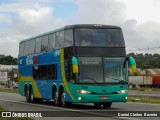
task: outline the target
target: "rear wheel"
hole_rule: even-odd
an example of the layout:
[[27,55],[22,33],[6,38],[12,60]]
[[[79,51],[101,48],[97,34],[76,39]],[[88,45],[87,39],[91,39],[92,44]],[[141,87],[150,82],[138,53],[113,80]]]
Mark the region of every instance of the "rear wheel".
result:
[[30,96],[30,103],[34,103],[34,97],[32,91],[32,90],[31,88],[29,92]]
[[94,103],[94,106],[97,107],[101,107],[102,105],[102,103]]
[[106,108],[110,108],[112,104],[112,102],[107,102],[109,103],[103,103],[103,107]]
[[28,89],[30,90],[26,90],[26,99],[28,103],[30,103],[34,100],[33,99],[32,89]]
[[56,106],[59,106],[60,104],[59,99],[59,95],[57,91],[54,91],[54,102]]
[[32,93],[32,89],[31,87],[28,91],[27,89],[25,95],[26,93],[26,99],[28,103],[38,103],[43,102],[43,99],[41,98],[34,98],[33,91]]
[[29,90],[24,91],[27,93],[25,93],[26,95],[26,99],[29,104],[30,99],[29,101]]

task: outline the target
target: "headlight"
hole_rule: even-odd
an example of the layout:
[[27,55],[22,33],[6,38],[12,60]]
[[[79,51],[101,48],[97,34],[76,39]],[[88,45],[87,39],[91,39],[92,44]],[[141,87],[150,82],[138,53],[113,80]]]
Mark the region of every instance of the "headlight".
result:
[[90,94],[91,92],[84,90],[77,90],[78,93],[83,94]]
[[129,91],[127,90],[120,90],[122,91],[117,91],[117,93],[122,94],[126,93],[127,92]]

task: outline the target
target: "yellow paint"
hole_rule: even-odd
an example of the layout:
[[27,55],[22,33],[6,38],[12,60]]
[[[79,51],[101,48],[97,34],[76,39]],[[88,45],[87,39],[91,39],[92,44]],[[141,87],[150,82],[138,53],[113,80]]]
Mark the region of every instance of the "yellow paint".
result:
[[132,73],[136,73],[136,66],[132,66]]
[[67,92],[72,99],[73,101],[74,99],[72,95],[67,84],[66,77],[65,76],[65,72],[64,67],[65,69],[64,64],[64,50],[62,48],[60,51],[60,61],[61,65],[62,79]]
[[42,97],[36,83],[33,78],[34,77],[23,77],[21,76],[19,80],[19,82],[23,81],[32,82],[33,87],[34,91],[34,97],[37,98],[42,98]]
[[78,65],[73,65],[73,73],[78,73]]

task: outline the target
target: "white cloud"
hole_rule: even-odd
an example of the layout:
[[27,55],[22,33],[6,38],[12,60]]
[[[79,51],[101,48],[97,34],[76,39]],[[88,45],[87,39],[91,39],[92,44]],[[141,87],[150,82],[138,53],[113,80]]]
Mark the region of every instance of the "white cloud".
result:
[[76,15],[77,19],[76,23],[92,23],[109,24],[118,25],[122,23],[126,18],[125,9],[125,5],[123,3],[116,0],[84,0],[77,0],[77,4],[79,5],[79,10]]
[[[76,15],[77,19],[76,23],[98,23],[116,25],[121,26],[124,33],[124,37],[126,42],[126,45],[127,49],[135,49],[151,47],[156,47],[160,41],[160,29],[160,18],[159,14],[160,8],[160,1],[152,0],[86,0],[77,0],[77,4],[79,5],[79,10]],[[154,51],[142,51],[145,52],[156,52]]]
[[[8,26],[7,28],[0,29],[0,45],[1,43],[0,50],[0,54],[10,54],[16,57],[17,57],[18,53],[18,44],[20,40],[25,39],[31,36],[35,35],[52,30],[58,27],[65,26],[63,25],[69,24],[69,21],[65,21],[60,18],[55,18],[54,15],[54,8],[48,6],[35,3],[36,4],[26,3],[12,3],[14,4],[10,4],[2,5],[0,7],[0,12],[2,12],[2,14],[0,14],[0,22],[2,22]],[[11,14],[14,13],[13,15]]]
[[137,23],[142,23],[148,21],[158,21],[159,23],[160,19],[159,13],[160,5],[160,1],[152,0],[119,0],[122,2],[126,5],[126,11],[128,19],[133,19],[133,18],[137,20],[139,22]]

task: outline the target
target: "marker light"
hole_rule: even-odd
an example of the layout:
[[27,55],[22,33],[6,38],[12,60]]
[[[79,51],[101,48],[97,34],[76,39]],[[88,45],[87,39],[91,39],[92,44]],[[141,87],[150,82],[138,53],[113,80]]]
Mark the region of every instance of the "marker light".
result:
[[82,100],[82,98],[80,97],[78,97],[78,100]]

